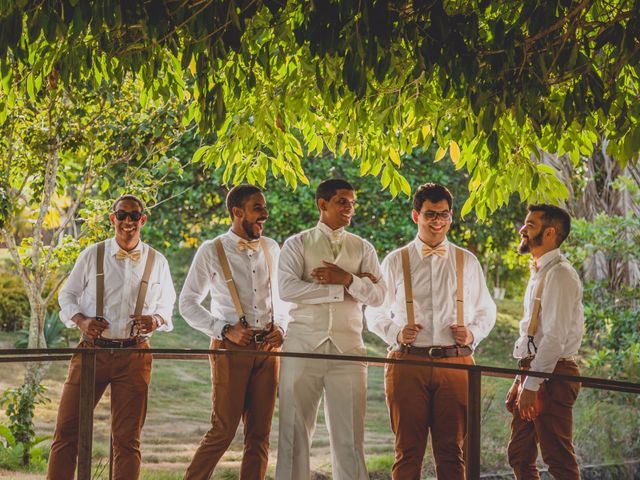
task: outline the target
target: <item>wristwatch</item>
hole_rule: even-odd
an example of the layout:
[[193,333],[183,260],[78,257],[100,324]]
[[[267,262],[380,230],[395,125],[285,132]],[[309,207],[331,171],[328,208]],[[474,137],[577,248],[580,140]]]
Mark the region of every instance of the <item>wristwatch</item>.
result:
[[225,324],[221,332],[221,336],[224,340],[226,338],[226,334],[232,327],[232,325],[230,324]]

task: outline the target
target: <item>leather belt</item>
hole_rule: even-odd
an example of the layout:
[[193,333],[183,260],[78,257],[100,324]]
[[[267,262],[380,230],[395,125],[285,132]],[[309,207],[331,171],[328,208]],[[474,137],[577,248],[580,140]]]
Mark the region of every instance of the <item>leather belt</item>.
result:
[[139,336],[125,339],[113,339],[97,338],[93,340],[94,346],[105,348],[128,348],[139,344],[144,342],[148,340],[148,337]]
[[443,346],[421,347],[417,347],[410,345],[400,344],[393,350],[399,352],[425,356],[433,358],[465,357],[472,355],[473,351],[470,346]]
[[[535,357],[536,356],[528,356],[530,357],[519,358],[517,362],[519,368],[523,369],[527,369],[530,368],[531,363]],[[566,357],[562,357],[557,361],[560,362],[575,362],[575,356],[571,355],[573,356]]]
[[261,330],[253,330],[251,333],[251,337],[250,341],[259,344],[264,342],[266,336],[272,331],[269,329],[265,329]]

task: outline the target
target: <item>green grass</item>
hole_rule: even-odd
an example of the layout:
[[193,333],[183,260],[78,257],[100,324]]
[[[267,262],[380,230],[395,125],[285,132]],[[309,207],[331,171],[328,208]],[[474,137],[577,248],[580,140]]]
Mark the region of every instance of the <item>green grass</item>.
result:
[[[201,437],[208,428],[211,406],[211,391],[209,365],[207,360],[155,360],[147,419],[143,435],[143,480],[166,480],[181,479]],[[587,463],[611,462],[640,457],[640,414],[640,399],[629,394],[607,393],[584,389],[579,398],[575,410],[575,441],[580,461]],[[511,382],[505,379],[482,377],[482,471],[489,472],[508,470],[506,451],[509,434],[510,415],[504,410],[503,401]],[[383,368],[372,364],[369,369],[366,423],[366,448],[368,468],[373,472],[389,472],[393,461],[393,437],[390,428],[384,393]],[[500,302],[498,320],[495,328],[481,344],[476,354],[476,363],[486,365],[513,367],[511,353],[521,312],[521,303],[513,301]],[[62,384],[66,374],[66,361],[51,364],[45,380],[52,403],[37,408],[36,429],[39,434],[51,435]],[[153,335],[152,343],[155,348],[208,348],[209,339],[191,328],[176,316],[174,333]],[[109,411],[107,398],[100,403],[95,412],[94,464],[105,463],[108,456],[108,431]],[[312,468],[327,473],[330,469],[329,444],[321,406],[312,452]],[[242,450],[241,428],[215,474],[214,479],[237,479]],[[23,373],[19,363],[12,367],[0,369],[0,390],[21,383]],[[368,355],[386,357],[386,345],[373,334],[365,333]],[[272,427],[269,475],[273,476],[277,443],[277,410]],[[425,459],[424,476],[434,475],[434,466],[429,446]],[[0,471],[0,478],[33,479],[42,477],[19,472],[8,477]],[[6,348],[14,341],[12,335],[0,334],[0,344]]]

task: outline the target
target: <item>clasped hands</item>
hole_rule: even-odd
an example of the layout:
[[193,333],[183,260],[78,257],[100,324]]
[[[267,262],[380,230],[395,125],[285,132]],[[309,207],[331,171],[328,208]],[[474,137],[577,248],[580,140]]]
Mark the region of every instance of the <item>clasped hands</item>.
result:
[[[353,283],[353,274],[344,270],[337,265],[327,261],[323,261],[324,266],[315,268],[310,272],[310,276],[314,279],[317,284],[329,285],[333,284],[338,285],[343,285],[346,289]],[[373,283],[377,283],[378,279],[373,274],[366,272],[355,275],[361,278],[366,277],[370,279]]]
[[[242,346],[246,346],[250,344],[254,331],[244,325],[240,322],[239,322],[229,328],[224,335],[225,338],[235,344]],[[264,342],[275,348],[277,348],[281,346],[283,342],[283,332],[281,328],[277,326],[272,328],[273,324],[269,323],[266,328],[271,330],[264,338]]]
[[520,381],[516,379],[507,394],[505,401],[505,405],[507,410],[512,413],[517,412],[520,417],[526,421],[533,421],[540,413],[539,403],[537,397],[538,392],[530,390],[524,388]]

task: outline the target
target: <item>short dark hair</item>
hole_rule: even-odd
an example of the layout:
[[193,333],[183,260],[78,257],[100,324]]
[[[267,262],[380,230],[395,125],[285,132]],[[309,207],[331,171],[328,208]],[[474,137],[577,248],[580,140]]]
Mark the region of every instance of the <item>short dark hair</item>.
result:
[[228,193],[226,199],[226,206],[232,220],[234,216],[233,213],[233,207],[243,207],[248,197],[257,193],[262,193],[261,189],[255,185],[247,184],[241,184],[232,188]]
[[414,196],[413,205],[414,210],[420,212],[425,201],[428,200],[434,204],[443,200],[447,201],[450,210],[452,209],[453,197],[450,191],[442,185],[430,182],[422,185],[418,188]]
[[315,197],[316,202],[321,198],[325,200],[329,200],[336,195],[338,189],[345,189],[353,191],[356,189],[347,181],[343,179],[337,178],[333,179],[329,179],[324,181],[319,184],[316,190]]
[[138,197],[132,194],[124,194],[117,198],[112,205],[112,211],[115,212],[119,202],[124,201],[132,201],[138,204],[140,208],[141,213],[145,213],[145,206],[143,201]]
[[543,228],[554,227],[556,231],[557,246],[560,246],[569,235],[571,228],[571,217],[567,210],[558,206],[546,204],[534,204],[527,207],[529,212],[542,212],[542,216]]

